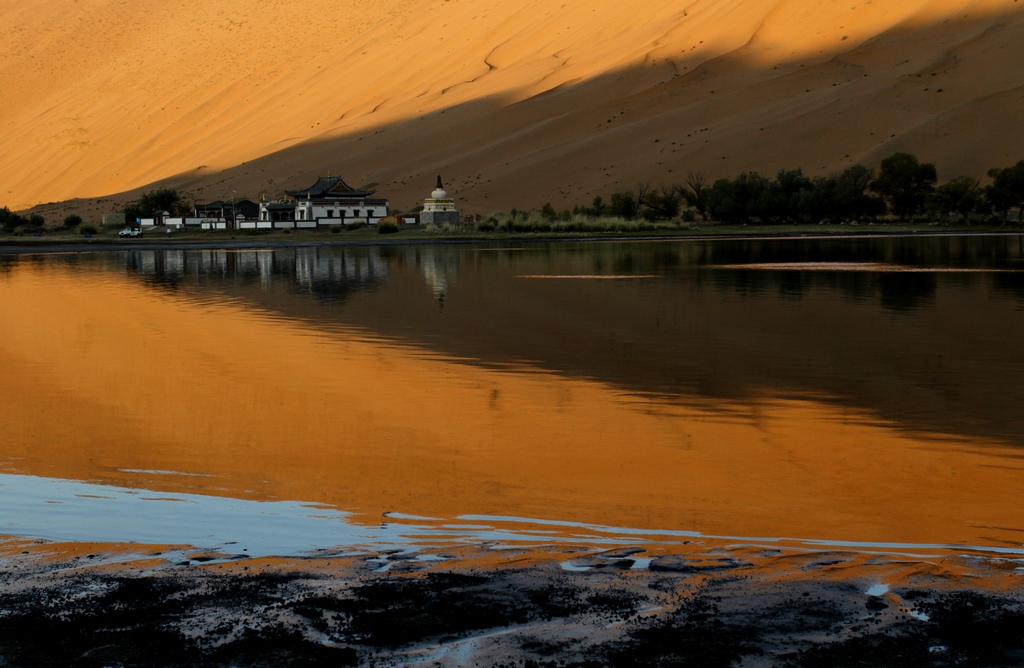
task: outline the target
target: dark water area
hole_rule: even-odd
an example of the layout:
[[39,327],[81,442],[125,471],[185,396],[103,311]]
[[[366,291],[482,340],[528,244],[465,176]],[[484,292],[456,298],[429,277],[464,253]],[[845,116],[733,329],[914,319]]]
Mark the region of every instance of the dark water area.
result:
[[185,543],[196,519],[177,510],[219,496],[211,513],[251,529],[267,511],[315,526],[322,519],[371,526],[384,514],[402,531],[338,530],[292,532],[261,544],[266,554],[338,545],[418,541],[577,537],[625,543],[650,530],[668,541],[703,535],[875,545],[969,545],[1017,551],[1024,526],[1018,493],[1024,480],[1024,351],[1017,340],[1024,329],[1024,242],[1020,235],[903,238],[795,239],[317,247],[259,251],[167,251],[24,256],[0,264],[0,357],[8,397],[0,406],[0,467],[19,502],[0,519],[0,533],[86,541],[92,526],[34,513],[86,502],[98,513],[122,513],[138,531],[101,529],[95,540],[162,542],[132,489],[160,492],[168,542]]
[[[606,382],[630,392],[685,396],[696,402],[764,396],[809,396],[863,408],[910,430],[994,438],[1015,446],[1024,443],[1024,413],[1017,408],[1024,392],[1024,352],[1011,342],[1024,323],[1024,236],[956,237],[548,244],[501,248],[452,246],[306,249],[274,252],[142,252],[98,259],[106,268],[124,263],[127,275],[161,289],[198,293],[187,298],[217,300],[217,292],[314,326],[341,325],[408,342],[473,364],[500,365],[526,363],[555,372]],[[421,285],[410,291],[408,283],[426,283],[434,299],[426,299]]]

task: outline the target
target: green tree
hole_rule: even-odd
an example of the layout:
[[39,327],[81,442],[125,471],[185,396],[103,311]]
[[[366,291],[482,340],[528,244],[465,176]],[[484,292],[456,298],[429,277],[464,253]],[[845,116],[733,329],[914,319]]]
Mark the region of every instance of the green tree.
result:
[[986,187],[984,191],[986,198],[993,208],[1000,213],[1004,225],[1006,224],[1010,209],[1024,207],[1024,160],[1020,160],[1016,165],[1006,168],[996,168],[989,170],[988,175],[993,178],[993,183]]
[[969,214],[976,210],[981,200],[980,184],[976,179],[963,175],[937,187],[930,201],[931,207],[942,215],[947,217],[952,214],[958,214],[961,220],[969,224]]
[[612,215],[631,220],[637,218],[640,210],[641,205],[637,201],[635,194],[631,191],[621,191],[612,194],[609,210]]
[[814,185],[811,180],[804,176],[801,169],[791,170],[782,169],[778,173],[776,179],[770,186],[770,197],[762,214],[773,222],[795,222],[803,217],[802,203],[807,192],[813,189]]
[[680,207],[682,200],[682,196],[678,189],[673,186],[663,185],[659,190],[653,191],[648,195],[647,202],[647,208],[644,214],[645,218],[652,220],[671,220],[679,215]]
[[76,214],[71,214],[64,218],[63,225],[67,228],[71,228],[75,227],[79,225],[83,222],[81,217]]
[[861,165],[853,165],[841,173],[828,176],[815,178],[811,189],[803,193],[800,206],[803,217],[810,222],[820,222],[826,218],[855,219],[874,218],[885,213],[887,204],[881,199],[866,192],[873,179],[873,171]]
[[885,214],[886,208],[884,200],[867,193],[873,178],[873,170],[859,164],[855,164],[845,170],[836,177],[835,206],[836,215],[852,218],[873,218]]
[[27,222],[23,217],[16,213],[10,211],[8,207],[0,208],[0,227],[9,230],[24,224]]
[[740,173],[734,180],[720,179],[711,186],[707,195],[707,210],[712,219],[729,223],[747,223],[757,219],[763,222],[769,219],[771,212],[771,181],[755,172]]
[[29,225],[35,227],[43,227],[45,224],[45,218],[41,215],[37,213],[34,213],[29,215],[28,222]]
[[549,220],[556,218],[557,214],[550,202],[547,202],[542,208],[541,213],[543,217]]
[[140,218],[151,218],[159,211],[167,211],[172,216],[187,216],[191,211],[192,203],[184,197],[175,189],[163,188],[144,193],[139,199],[126,204],[124,211],[126,220],[130,225]]
[[933,163],[922,163],[912,154],[899,152],[883,160],[881,164],[878,178],[870,184],[871,189],[885,199],[893,213],[901,218],[913,215],[922,210],[937,181],[937,170]]
[[716,180],[708,189],[705,196],[708,215],[713,219],[720,222],[732,223],[746,220],[746,208],[737,202],[735,185],[733,181],[726,178]]

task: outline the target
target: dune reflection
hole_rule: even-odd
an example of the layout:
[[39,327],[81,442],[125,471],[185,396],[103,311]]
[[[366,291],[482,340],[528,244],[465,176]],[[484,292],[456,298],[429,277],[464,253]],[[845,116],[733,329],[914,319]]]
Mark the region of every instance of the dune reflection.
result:
[[391,511],[426,517],[500,516],[725,535],[906,543],[1018,544],[1024,517],[1019,498],[1024,469],[998,445],[914,435],[812,397],[704,405],[689,400],[627,394],[608,385],[528,368],[483,369],[340,328],[329,333],[233,304],[203,304],[153,292],[112,275],[21,265],[0,282],[0,313],[0,347],[4,399],[0,404],[0,463],[6,472],[237,498],[327,503],[369,524]]

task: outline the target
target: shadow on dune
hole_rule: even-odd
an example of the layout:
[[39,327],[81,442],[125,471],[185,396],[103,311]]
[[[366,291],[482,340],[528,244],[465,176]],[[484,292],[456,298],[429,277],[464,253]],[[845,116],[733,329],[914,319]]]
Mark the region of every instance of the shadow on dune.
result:
[[446,175],[448,186],[468,213],[537,207],[550,200],[557,207],[588,204],[593,197],[643,182],[680,182],[688,170],[701,170],[715,177],[753,169],[769,174],[782,167],[801,167],[809,174],[831,173],[857,162],[872,165],[897,150],[908,150],[938,164],[942,179],[967,173],[983,179],[989,167],[1011,164],[1024,155],[1024,135],[1012,132],[1024,93],[1024,75],[1008,64],[1024,59],[1024,14],[1016,10],[1000,14],[892,29],[845,50],[837,33],[835,50],[771,63],[757,36],[742,47],[703,62],[686,54],[584,79],[566,81],[548,89],[542,80],[523,90],[474,99],[400,121],[374,124],[373,114],[393,103],[385,101],[351,122],[359,128],[331,138],[308,140],[216,174],[203,170],[180,174],[159,183],[196,191],[199,200],[230,197],[233,191],[253,197],[303,185],[331,170],[356,183],[372,183],[399,208],[410,208],[425,197],[437,173]]

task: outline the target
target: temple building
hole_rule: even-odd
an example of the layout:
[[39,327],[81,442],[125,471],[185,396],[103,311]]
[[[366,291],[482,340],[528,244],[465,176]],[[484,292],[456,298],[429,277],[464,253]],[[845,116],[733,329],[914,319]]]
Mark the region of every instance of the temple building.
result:
[[391,213],[388,199],[373,198],[375,191],[352,188],[339,177],[318,177],[312,186],[302,190],[286,191],[288,197],[281,200],[271,200],[263,197],[258,204],[247,200],[225,202],[221,201],[195,205],[193,217],[172,218],[164,212],[156,217],[138,221],[144,226],[164,225],[175,228],[196,227],[206,230],[245,229],[282,229],[303,228],[360,223],[374,225]]
[[430,198],[426,199],[420,217],[420,223],[425,224],[432,224],[439,225],[445,223],[456,225],[459,223],[459,214],[455,207],[454,199],[449,198],[447,193],[444,189],[440,175],[438,177],[435,189],[431,194]]
[[345,224],[360,222],[374,225],[390,213],[388,199],[373,198],[374,190],[360,190],[350,187],[340,177],[319,177],[313,185],[306,189],[286,192],[288,196],[295,199],[294,203],[261,199],[257,226],[310,228],[322,225]]
[[194,218],[234,221],[238,219],[256,219],[260,207],[255,203],[247,199],[236,201],[216,201],[211,203],[194,205]]

